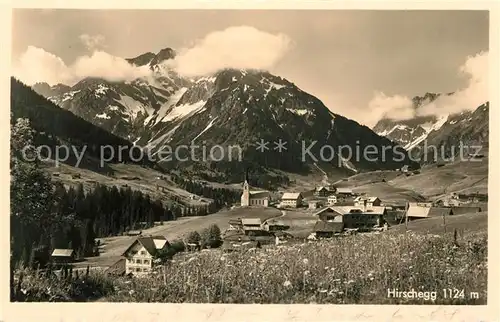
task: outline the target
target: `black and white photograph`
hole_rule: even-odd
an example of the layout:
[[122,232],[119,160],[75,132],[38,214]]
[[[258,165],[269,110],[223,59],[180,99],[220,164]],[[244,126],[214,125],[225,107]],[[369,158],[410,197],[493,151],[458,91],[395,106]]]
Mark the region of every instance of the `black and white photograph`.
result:
[[490,120],[490,12],[486,10],[340,10],[50,9],[20,8],[12,10],[10,97],[10,302],[277,304],[335,304],[480,306],[490,304],[488,281],[488,205]]

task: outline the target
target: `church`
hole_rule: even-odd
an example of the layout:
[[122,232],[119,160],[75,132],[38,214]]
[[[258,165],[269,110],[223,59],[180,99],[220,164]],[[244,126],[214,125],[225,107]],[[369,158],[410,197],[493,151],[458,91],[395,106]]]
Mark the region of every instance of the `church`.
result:
[[241,196],[241,207],[249,206],[253,206],[268,207],[269,205],[269,191],[251,191],[250,188],[247,176],[243,185],[243,192]]

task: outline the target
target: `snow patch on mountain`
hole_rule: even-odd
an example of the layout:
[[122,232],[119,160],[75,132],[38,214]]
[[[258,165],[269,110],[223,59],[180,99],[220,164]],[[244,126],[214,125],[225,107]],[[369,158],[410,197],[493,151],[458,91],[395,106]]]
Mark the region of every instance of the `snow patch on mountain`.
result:
[[218,117],[215,117],[214,119],[210,121],[210,122],[205,128],[205,129],[200,132],[192,141],[193,144],[197,138],[198,139],[201,135],[207,131],[213,126],[215,121],[216,121]]
[[169,112],[171,111],[173,106],[175,106],[186,92],[189,88],[183,87],[177,91],[173,94],[171,96],[160,108],[157,113],[157,117],[155,123],[155,125],[161,121],[161,122],[165,122],[169,121],[164,119]]
[[125,108],[125,114],[129,116],[132,120],[137,118],[137,115],[141,112],[146,112],[151,110],[139,102],[135,100],[129,96],[124,95],[120,95],[120,99],[116,101]]
[[63,96],[61,102],[65,102],[65,101],[73,99],[74,95],[80,92],[82,90],[74,90],[76,91],[71,91],[63,94]]
[[96,98],[100,98],[100,97],[104,96],[109,89],[108,87],[103,84],[99,84],[95,91],[94,92],[94,96],[95,94]]
[[152,155],[156,155],[159,151],[163,150],[157,146],[162,143],[164,144],[170,142],[171,138],[175,132],[180,126],[180,124],[178,124],[166,133],[155,139],[151,139],[147,144],[145,148],[150,149],[157,149],[157,151]]
[[202,111],[204,106],[206,103],[206,101],[201,100],[192,104],[183,104],[174,106],[170,111],[161,121],[166,122],[181,118],[187,117],[191,115]]
[[96,114],[97,119],[98,118],[105,119],[110,119],[112,118],[105,113],[101,113],[103,114]]
[[377,134],[381,136],[385,136],[388,135],[397,129],[400,130],[404,130],[410,128],[406,125],[395,125],[392,129],[383,131],[378,133]]
[[297,115],[301,116],[305,115],[309,113],[309,114],[312,112],[306,109],[294,109],[288,108],[285,110],[287,110]]

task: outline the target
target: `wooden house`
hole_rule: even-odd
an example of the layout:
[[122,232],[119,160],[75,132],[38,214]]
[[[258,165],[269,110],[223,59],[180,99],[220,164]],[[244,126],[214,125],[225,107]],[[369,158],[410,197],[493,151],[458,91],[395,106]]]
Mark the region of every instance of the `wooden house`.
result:
[[261,219],[259,218],[244,218],[242,219],[241,220],[243,229],[245,232],[246,233],[250,231],[258,231],[263,230],[262,225]]
[[275,219],[268,219],[270,220],[266,220],[262,225],[262,228],[267,231],[272,232],[274,232],[286,230],[290,228],[290,226],[286,224],[281,220]]
[[166,249],[169,245],[167,239],[163,236],[148,236],[146,237],[139,237],[126,249],[122,255],[126,260],[126,274],[132,273],[135,275],[141,275],[150,272],[153,267],[153,260],[158,251]]
[[384,217],[386,216],[387,212],[385,207],[376,207],[376,206],[366,209],[361,207],[345,206],[331,206],[321,210],[314,215],[323,221],[342,222],[344,228],[354,229],[355,228],[367,228],[380,227],[384,222]]
[[242,230],[243,228],[243,226],[241,218],[237,218],[239,219],[230,219],[228,222],[229,226],[228,230]]
[[438,217],[453,215],[454,211],[450,208],[444,207],[431,207],[413,204],[414,205],[410,204],[406,213],[406,217],[410,220],[421,219],[425,218]]
[[354,206],[359,207],[372,207],[377,206],[377,207],[381,205],[381,201],[378,197],[370,196],[359,196],[354,199]]
[[316,223],[314,227],[314,231],[316,236],[316,238],[328,238],[333,237],[336,233],[340,233],[344,230],[344,226],[342,222],[335,222],[323,221],[321,220]]
[[337,187],[336,193],[337,197],[350,197],[354,195],[353,190],[350,188],[343,187],[339,187],[338,189]]
[[320,186],[315,189],[314,196],[319,197],[327,197],[330,193],[330,192],[328,188],[324,186]]
[[51,259],[53,264],[58,265],[72,264],[75,260],[76,254],[74,250],[72,249],[54,249],[52,253],[51,254]]

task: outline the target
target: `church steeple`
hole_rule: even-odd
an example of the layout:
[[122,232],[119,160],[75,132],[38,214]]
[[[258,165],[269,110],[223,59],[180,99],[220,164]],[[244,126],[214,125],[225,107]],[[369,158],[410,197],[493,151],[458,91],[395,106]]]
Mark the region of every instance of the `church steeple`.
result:
[[249,189],[248,174],[248,168],[246,168],[245,173],[245,178],[243,186],[244,191],[248,191]]

